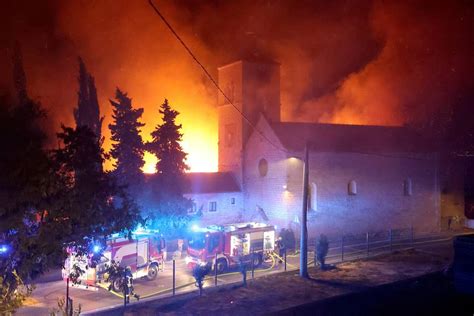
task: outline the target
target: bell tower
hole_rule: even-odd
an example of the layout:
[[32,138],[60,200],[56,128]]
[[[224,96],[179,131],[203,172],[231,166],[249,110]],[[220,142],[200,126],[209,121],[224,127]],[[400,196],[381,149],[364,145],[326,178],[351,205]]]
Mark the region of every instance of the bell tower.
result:
[[239,111],[244,114],[254,126],[262,113],[270,122],[280,122],[280,65],[274,61],[264,60],[240,60],[218,68],[218,79],[219,85],[229,99],[239,110],[238,112],[220,92],[218,96],[218,170],[224,172],[233,172],[238,182],[242,186],[242,173],[243,154],[247,140],[253,131],[253,127],[242,116]]

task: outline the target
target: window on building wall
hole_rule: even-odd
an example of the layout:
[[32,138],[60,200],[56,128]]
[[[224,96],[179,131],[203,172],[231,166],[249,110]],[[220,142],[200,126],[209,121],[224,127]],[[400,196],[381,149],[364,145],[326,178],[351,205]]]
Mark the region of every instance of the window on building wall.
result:
[[215,201],[211,201],[213,202],[209,202],[209,212],[216,212],[217,210],[217,202]]
[[[235,90],[235,83],[232,81],[226,84],[224,89],[227,97],[231,102],[234,102]],[[228,103],[227,99],[226,101],[225,99],[224,104]]]
[[224,143],[226,147],[231,147],[234,145],[235,139],[235,124],[226,124],[224,133],[225,137]]
[[231,204],[234,205],[235,203],[235,198],[231,198]]
[[191,206],[188,210],[188,214],[193,214],[197,212],[197,205],[194,201]]
[[403,188],[404,194],[404,196],[411,196],[412,194],[412,180],[409,178],[408,178],[404,180]]
[[351,180],[348,184],[348,194],[351,195],[357,195],[357,184],[355,180]]
[[311,185],[310,190],[310,209],[314,211],[318,210],[317,209],[317,187],[316,183],[313,182]]
[[259,175],[262,177],[265,177],[267,175],[268,171],[268,161],[267,163],[266,159],[262,158],[263,159],[260,159],[258,166]]

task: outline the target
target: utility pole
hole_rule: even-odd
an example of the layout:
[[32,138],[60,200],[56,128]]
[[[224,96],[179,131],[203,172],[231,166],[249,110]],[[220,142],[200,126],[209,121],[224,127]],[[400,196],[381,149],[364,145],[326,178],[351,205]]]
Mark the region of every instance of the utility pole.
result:
[[308,184],[309,168],[308,147],[308,143],[306,143],[305,148],[305,153],[303,171],[303,193],[302,216],[301,222],[300,249],[300,277],[305,278],[309,278],[307,267],[307,251],[308,247],[307,242],[307,220],[308,198]]

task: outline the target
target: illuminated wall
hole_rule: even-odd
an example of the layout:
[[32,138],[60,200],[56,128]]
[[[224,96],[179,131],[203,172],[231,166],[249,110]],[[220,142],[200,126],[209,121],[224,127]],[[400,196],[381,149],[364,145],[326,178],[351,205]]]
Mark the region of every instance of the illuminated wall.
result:
[[[309,213],[308,228],[311,236],[322,232],[333,234],[386,230],[392,228],[408,228],[413,225],[417,231],[438,231],[440,226],[440,195],[438,173],[436,156],[431,154],[420,155],[409,158],[393,158],[400,156],[407,157],[407,152],[390,155],[372,155],[338,152],[311,152],[309,182],[317,184],[317,209]],[[298,228],[302,205],[302,152],[284,153],[262,139],[258,134],[254,133],[247,144],[245,156],[244,206],[246,210],[254,208],[258,204],[264,208],[271,222],[283,227]],[[262,119],[257,126],[279,144],[267,122]],[[268,172],[264,177],[259,173],[258,164],[261,159],[268,160]],[[351,179],[357,183],[357,194],[349,195],[348,186]],[[406,192],[404,186],[407,179],[411,181],[411,195]]]
[[[201,211],[202,216],[198,217],[199,224],[204,227],[210,225],[217,225],[240,222],[243,208],[242,192],[225,192],[223,193],[188,194],[185,194],[185,197],[192,199],[195,204],[195,212]],[[215,202],[216,211],[211,210],[211,202]]]

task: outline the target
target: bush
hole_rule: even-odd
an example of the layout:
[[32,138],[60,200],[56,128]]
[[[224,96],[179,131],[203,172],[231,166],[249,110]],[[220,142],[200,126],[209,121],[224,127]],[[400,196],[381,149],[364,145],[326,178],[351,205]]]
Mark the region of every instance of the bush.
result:
[[79,306],[75,309],[74,310],[73,306],[68,306],[68,311],[66,308],[66,299],[64,298],[58,298],[58,302],[57,303],[58,307],[51,310],[50,315],[51,316],[79,316],[81,313],[81,306],[79,303]]
[[203,285],[205,277],[210,271],[210,266],[208,265],[203,265],[205,266],[200,265],[196,265],[193,270],[193,276],[195,279],[195,284],[199,289],[199,294],[201,297],[202,293]]
[[0,275],[0,315],[12,315],[17,309],[21,307],[26,298],[30,296],[33,290],[32,286],[24,284],[22,278],[14,271],[10,273],[3,273],[3,275]]
[[325,269],[326,265],[325,264],[325,260],[328,253],[329,247],[329,242],[327,237],[323,234],[321,234],[316,247],[316,258],[320,265],[321,269]]
[[282,239],[284,245],[286,249],[294,250],[295,248],[295,235],[293,231],[294,230],[282,228],[280,231],[279,236],[283,238]]
[[247,273],[248,267],[247,263],[242,255],[240,258],[239,256],[239,271],[242,275],[242,277],[243,285],[246,286],[247,284]]

